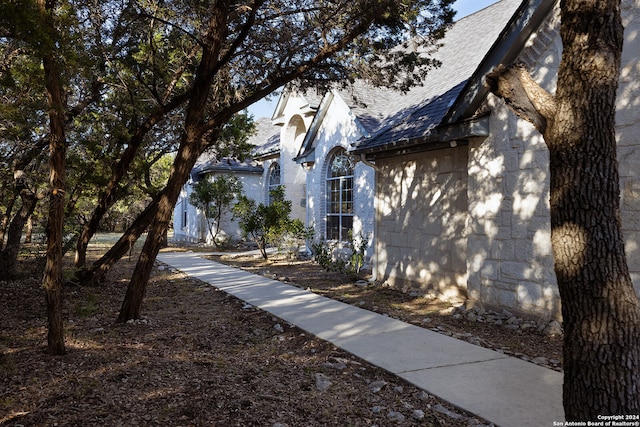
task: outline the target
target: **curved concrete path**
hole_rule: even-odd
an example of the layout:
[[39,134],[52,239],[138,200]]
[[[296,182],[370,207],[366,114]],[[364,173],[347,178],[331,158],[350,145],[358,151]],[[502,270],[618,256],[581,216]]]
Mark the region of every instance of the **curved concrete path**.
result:
[[202,258],[203,253],[184,252],[160,253],[157,260],[239,298],[288,322],[406,380],[424,390],[501,427],[535,427],[554,426],[553,421],[563,421],[562,396],[563,377],[561,373],[388,317],[315,294],[305,290]]

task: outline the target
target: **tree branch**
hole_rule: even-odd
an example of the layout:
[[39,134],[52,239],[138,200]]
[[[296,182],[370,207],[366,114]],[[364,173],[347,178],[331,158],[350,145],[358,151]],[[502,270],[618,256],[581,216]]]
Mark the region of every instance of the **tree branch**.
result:
[[507,66],[500,64],[484,78],[486,83],[492,93],[505,100],[506,104],[520,117],[533,124],[540,133],[544,134],[556,111],[555,97],[537,84],[533,79],[523,64],[514,64]]

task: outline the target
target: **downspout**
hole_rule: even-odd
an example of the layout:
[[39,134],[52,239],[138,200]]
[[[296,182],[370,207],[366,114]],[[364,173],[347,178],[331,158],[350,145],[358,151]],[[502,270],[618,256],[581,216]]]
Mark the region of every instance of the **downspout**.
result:
[[372,168],[373,170],[377,172],[378,170],[377,166],[373,163],[366,159],[366,155],[363,153],[361,153],[360,156],[360,161],[364,164]]

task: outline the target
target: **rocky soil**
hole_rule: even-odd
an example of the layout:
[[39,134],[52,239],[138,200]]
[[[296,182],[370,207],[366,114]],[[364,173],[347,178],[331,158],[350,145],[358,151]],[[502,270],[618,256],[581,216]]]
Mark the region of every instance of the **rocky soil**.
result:
[[[485,426],[487,422],[463,411],[284,322],[200,282],[158,265],[148,286],[142,319],[123,324],[114,324],[136,258],[135,254],[119,262],[104,284],[98,287],[66,286],[64,295],[67,356],[54,357],[46,355],[46,317],[41,281],[41,266],[32,259],[24,259],[18,280],[0,281],[0,425],[5,426],[324,426]],[[286,275],[289,281],[333,297],[461,337],[477,339],[511,352],[558,359],[552,350],[556,340],[528,330],[514,330],[484,322],[468,322],[469,313],[454,310],[449,304],[403,294],[378,286],[360,286],[317,269],[309,262],[298,264],[235,259],[236,263],[273,275]]]

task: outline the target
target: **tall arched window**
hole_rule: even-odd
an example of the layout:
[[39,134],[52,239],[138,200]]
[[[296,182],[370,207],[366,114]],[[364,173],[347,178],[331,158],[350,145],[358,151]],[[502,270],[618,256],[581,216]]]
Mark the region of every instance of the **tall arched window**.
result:
[[329,161],[327,172],[327,218],[326,239],[333,240],[346,241],[348,238],[348,233],[353,227],[353,181],[354,162],[352,157],[348,155],[344,149],[340,149],[333,154]]
[[267,196],[267,200],[270,205],[271,202],[271,191],[283,184],[281,184],[281,171],[279,163],[275,162],[270,166],[269,173],[267,191],[268,192]]

